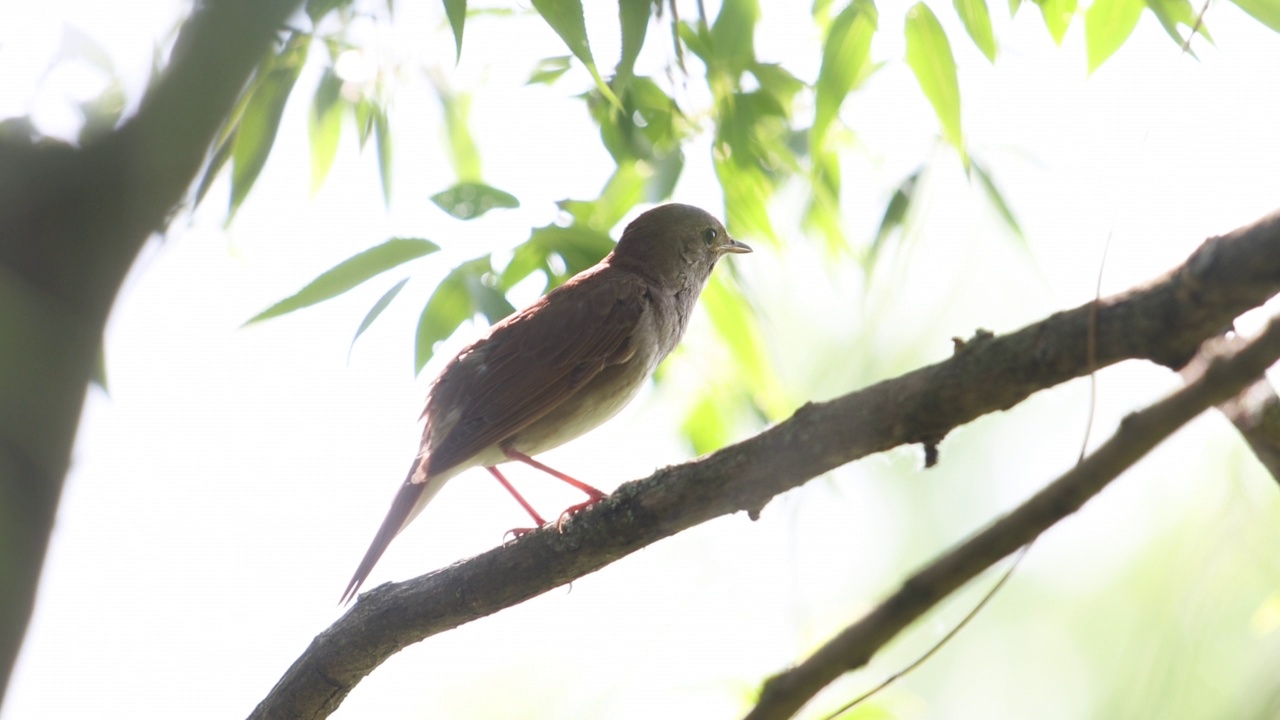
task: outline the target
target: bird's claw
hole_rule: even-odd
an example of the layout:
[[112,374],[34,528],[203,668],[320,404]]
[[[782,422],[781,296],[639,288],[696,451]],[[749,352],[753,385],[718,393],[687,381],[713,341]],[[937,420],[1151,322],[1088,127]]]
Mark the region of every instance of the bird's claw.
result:
[[515,542],[525,535],[533,532],[540,528],[513,528],[504,533],[503,538],[503,544],[505,545],[509,542],[506,536],[511,535],[511,542]]
[[563,511],[556,523],[557,532],[563,532],[563,525],[571,516],[604,499],[604,494],[597,497],[592,497],[586,501],[572,506]]

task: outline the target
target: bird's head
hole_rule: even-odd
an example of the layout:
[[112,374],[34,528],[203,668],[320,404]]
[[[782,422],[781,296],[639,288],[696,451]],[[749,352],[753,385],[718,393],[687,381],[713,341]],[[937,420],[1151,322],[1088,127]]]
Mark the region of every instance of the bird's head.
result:
[[719,220],[697,207],[674,203],[657,207],[642,214],[628,225],[612,254],[612,264],[630,269],[664,284],[670,283],[678,287],[693,283],[699,286],[706,281],[716,261],[725,254],[752,252],[750,247],[730,237]]

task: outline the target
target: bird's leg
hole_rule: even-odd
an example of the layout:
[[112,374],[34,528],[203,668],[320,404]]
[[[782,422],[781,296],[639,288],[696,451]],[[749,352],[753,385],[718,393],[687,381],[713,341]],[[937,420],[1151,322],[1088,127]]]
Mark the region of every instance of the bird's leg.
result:
[[509,531],[516,539],[545,525],[547,523],[499,471],[496,467],[486,465],[486,468],[515,499],[533,519],[536,524],[535,528],[515,528]]
[[605,498],[606,494],[595,488],[537,461],[525,454],[510,448],[503,448],[504,454],[510,459],[522,462],[553,476],[582,491],[590,497],[587,501],[571,506],[562,513],[557,523],[557,530],[561,529],[564,521],[571,515]]

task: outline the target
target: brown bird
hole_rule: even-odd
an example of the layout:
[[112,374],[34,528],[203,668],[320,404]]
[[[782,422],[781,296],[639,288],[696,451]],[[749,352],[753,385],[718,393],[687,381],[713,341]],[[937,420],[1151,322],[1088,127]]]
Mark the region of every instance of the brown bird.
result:
[[515,460],[542,470],[585,492],[590,499],[565,511],[562,518],[603,498],[605,494],[529,457],[566,443],[608,420],[630,402],[657,366],[677,345],[687,326],[694,305],[717,260],[726,253],[748,253],[752,249],[730,237],[716,218],[695,206],[668,204],[645,212],[627,226],[611,254],[523,310],[494,325],[487,336],[464,349],[446,365],[430,389],[423,415],[426,421],[421,447],[384,521],[349,584],[340,604],[352,599],[394,537],[415,518],[448,480],[467,469],[483,465],[542,527],[546,522],[498,471],[496,465]]

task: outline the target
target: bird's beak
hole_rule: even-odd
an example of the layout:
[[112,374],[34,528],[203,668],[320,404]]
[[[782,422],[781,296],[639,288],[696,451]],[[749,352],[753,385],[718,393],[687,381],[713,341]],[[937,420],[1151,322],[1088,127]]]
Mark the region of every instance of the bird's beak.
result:
[[723,253],[743,254],[753,252],[751,247],[739,241],[729,238],[729,242],[717,248]]

